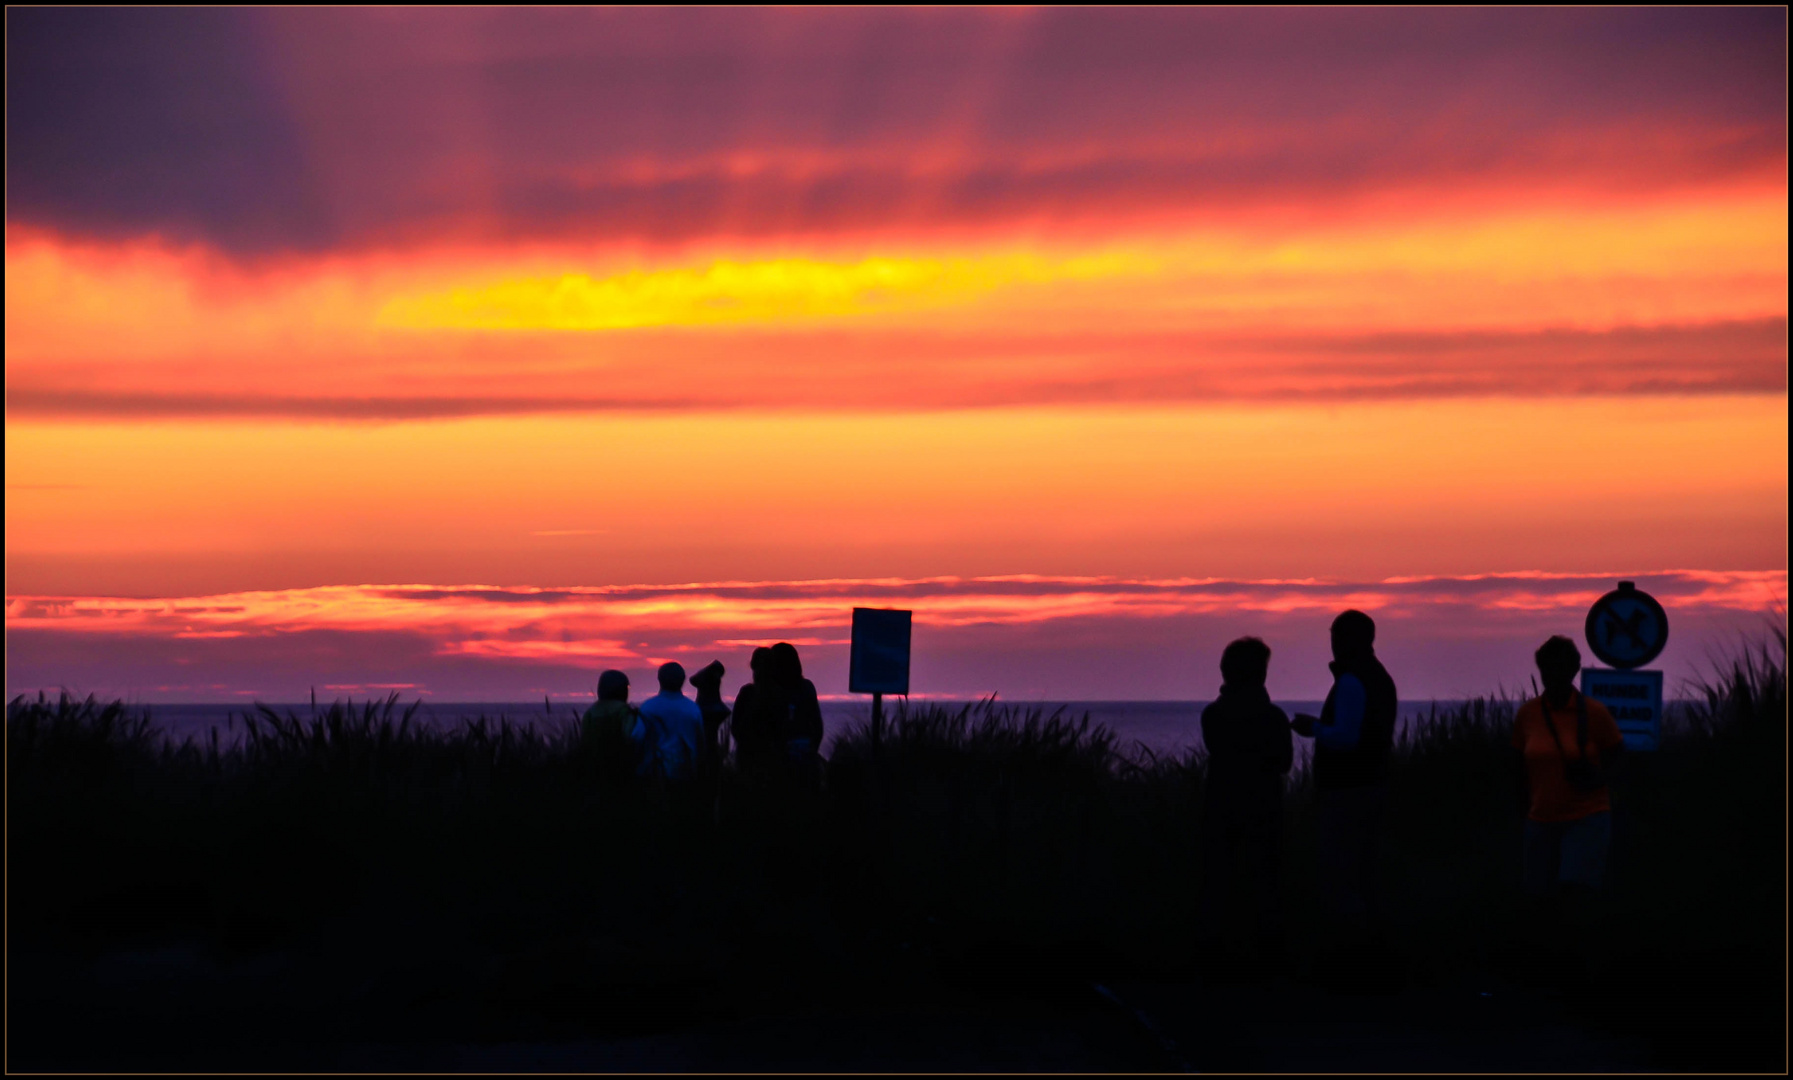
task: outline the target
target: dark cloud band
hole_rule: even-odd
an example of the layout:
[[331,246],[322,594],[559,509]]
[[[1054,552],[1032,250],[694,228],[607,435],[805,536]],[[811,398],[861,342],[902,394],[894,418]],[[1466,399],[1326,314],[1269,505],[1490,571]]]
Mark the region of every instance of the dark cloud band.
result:
[[1498,10],[1049,10],[1037,13],[682,9],[357,11],[348,9],[13,8],[8,10],[8,221],[109,239],[152,234],[251,255],[463,237],[677,238],[1038,222],[1194,209],[1307,206],[1422,188],[1466,193],[1512,185],[1611,193],[1785,175],[1786,26],[1784,9]]
[[[759,380],[690,379],[683,397],[656,396],[650,391],[668,365],[668,337],[654,334],[622,335],[604,375],[612,392],[601,396],[543,392],[497,396],[474,390],[429,395],[262,393],[182,393],[57,387],[55,369],[12,364],[6,407],[8,417],[116,420],[209,419],[370,422],[449,419],[480,416],[808,409],[891,410],[1079,404],[1342,401],[1501,396],[1537,397],[1594,394],[1774,394],[1786,392],[1786,319],[1776,318],[1684,326],[1622,327],[1609,331],[1463,332],[1241,337],[1154,334],[960,335],[888,332],[881,347],[851,346],[873,358],[840,364],[841,348],[798,347],[771,333],[757,341]],[[1050,376],[1018,368],[995,378],[975,361],[988,354],[1052,358]],[[741,363],[746,346],[734,341],[726,363]],[[903,371],[901,383],[866,373]],[[691,371],[706,371],[702,359],[684,359]],[[517,373],[509,381],[526,385],[529,376]]]

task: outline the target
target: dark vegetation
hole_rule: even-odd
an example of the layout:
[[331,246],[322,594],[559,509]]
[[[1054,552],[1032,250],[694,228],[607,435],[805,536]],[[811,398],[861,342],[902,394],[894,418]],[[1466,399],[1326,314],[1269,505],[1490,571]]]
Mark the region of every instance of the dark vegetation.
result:
[[[420,727],[395,698],[297,716],[260,711],[240,745],[162,741],[147,714],[112,702],[40,699],[8,703],[9,1066],[16,1067],[324,1067],[330,1045],[602,1038],[857,1001],[1084,999],[1093,980],[1186,978],[1212,969],[1227,951],[1198,953],[1194,912],[1203,759],[1127,751],[1100,725],[998,704],[899,710],[875,758],[865,730],[842,735],[818,796],[781,796],[724,773],[717,812],[693,811],[655,789],[600,785],[567,730],[556,734],[481,717],[450,733]],[[1615,788],[1616,830],[1605,944],[1594,981],[1561,1000],[1576,1024],[1648,1041],[1656,1064],[1671,1069],[1784,1069],[1786,635],[1778,630],[1704,679],[1658,754],[1633,756]],[[1515,701],[1497,697],[1434,713],[1402,738],[1393,775],[1383,882],[1392,953],[1410,987],[1505,978],[1520,929],[1517,877],[1520,800],[1505,751]],[[1289,790],[1287,869],[1291,979],[1304,981],[1315,948],[1311,792],[1300,775]]]

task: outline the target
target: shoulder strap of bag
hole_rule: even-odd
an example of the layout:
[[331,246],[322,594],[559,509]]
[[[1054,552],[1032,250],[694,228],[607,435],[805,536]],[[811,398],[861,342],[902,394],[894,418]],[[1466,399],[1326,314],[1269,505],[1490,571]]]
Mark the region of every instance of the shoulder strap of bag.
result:
[[[1578,691],[1571,690],[1577,708],[1577,746],[1581,762],[1591,764],[1587,748],[1587,736],[1588,714],[1585,696]],[[1557,731],[1549,706],[1547,696],[1541,695],[1539,700],[1544,721],[1562,760],[1567,764],[1567,756]]]
[[1584,761],[1588,760],[1588,753],[1587,746],[1589,718],[1585,695],[1578,691],[1574,691],[1577,708],[1577,741],[1578,751]]
[[[1567,763],[1567,756],[1557,730],[1548,700],[1547,694],[1541,694],[1539,701],[1543,721],[1559,753],[1559,757]],[[1578,750],[1582,750],[1585,759],[1585,751],[1579,743]],[[1585,713],[1585,704],[1582,709]]]

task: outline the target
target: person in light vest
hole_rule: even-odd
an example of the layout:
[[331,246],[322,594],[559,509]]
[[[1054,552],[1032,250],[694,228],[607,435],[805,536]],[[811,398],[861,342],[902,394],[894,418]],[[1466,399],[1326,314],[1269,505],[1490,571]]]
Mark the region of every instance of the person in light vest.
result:
[[1293,725],[1297,733],[1314,739],[1312,770],[1316,793],[1320,901],[1328,922],[1329,951],[1340,968],[1333,973],[1348,982],[1362,982],[1390,974],[1365,970],[1366,965],[1381,963],[1375,872],[1386,800],[1388,767],[1398,706],[1396,684],[1374,653],[1375,623],[1366,613],[1348,609],[1334,620],[1331,631],[1333,685],[1318,717],[1299,713]]
[[613,669],[602,672],[597,685],[597,700],[583,715],[581,727],[581,747],[597,768],[599,776],[607,783],[615,783],[633,774],[641,758],[642,728],[638,711],[628,701],[630,682],[625,672]]

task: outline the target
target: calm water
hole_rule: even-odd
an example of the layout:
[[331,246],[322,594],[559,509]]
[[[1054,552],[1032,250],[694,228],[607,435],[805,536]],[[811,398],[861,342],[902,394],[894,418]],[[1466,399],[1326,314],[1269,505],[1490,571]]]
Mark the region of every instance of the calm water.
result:
[[[1057,709],[1074,718],[1088,714],[1092,721],[1112,728],[1124,748],[1136,743],[1158,753],[1177,753],[1200,744],[1199,718],[1206,701],[1132,702],[1083,701],[1079,702],[1009,702],[1005,704],[1028,708],[1043,707],[1049,714]],[[574,722],[585,704],[555,703],[549,712],[542,703],[429,702],[417,714],[424,724],[445,728],[455,727],[465,718],[482,715],[530,725],[559,725]],[[215,727],[221,744],[231,744],[242,736],[244,708],[240,705],[170,704],[149,706],[158,725],[176,738],[197,737],[204,740]],[[869,702],[826,702],[821,703],[829,741],[848,725],[866,723],[870,714]],[[1298,712],[1319,713],[1320,701],[1286,701],[1277,703],[1291,716]],[[1426,713],[1432,702],[1402,703],[1402,720]],[[311,712],[308,704],[272,706],[305,719]],[[964,702],[942,702],[956,707]]]

